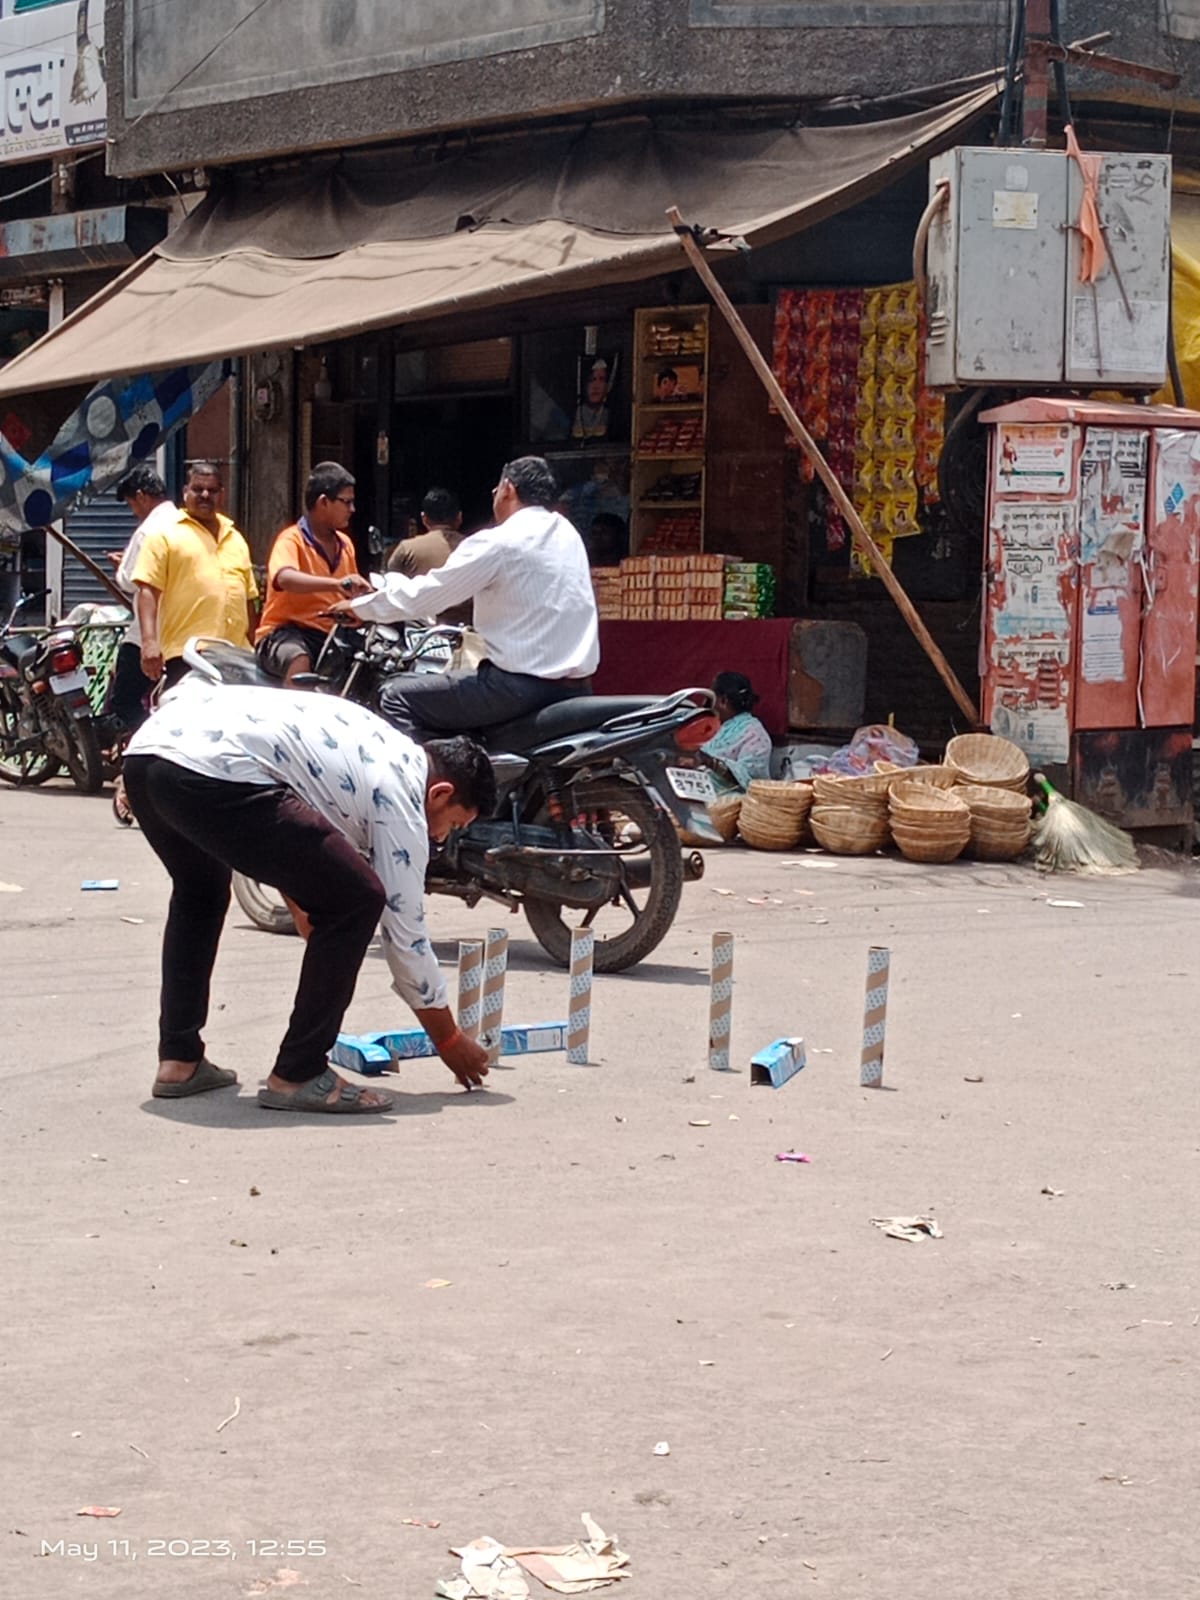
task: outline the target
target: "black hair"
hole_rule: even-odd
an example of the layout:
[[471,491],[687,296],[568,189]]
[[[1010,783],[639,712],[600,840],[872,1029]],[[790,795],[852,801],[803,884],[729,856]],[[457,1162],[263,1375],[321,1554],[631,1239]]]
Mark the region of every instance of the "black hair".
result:
[[209,475],[217,477],[223,486],[224,482],[222,470],[216,462],[206,459],[198,459],[187,462],[184,480],[185,485],[198,475]]
[[758,701],[759,696],[754,693],[751,682],[745,675],[730,670],[718,674],[713,684],[713,691],[716,696],[726,699],[738,713],[749,712]]
[[558,484],[550,465],[543,457],[525,456],[511,461],[503,467],[500,478],[513,484],[522,505],[550,508],[557,501],[559,492]]
[[125,473],[117,483],[114,491],[116,499],[124,501],[139,493],[144,493],[155,498],[162,499],[166,497],[166,486],[160,475],[148,464],[142,463],[135,466]]
[[455,801],[487,818],[494,811],[497,799],[496,780],[488,755],[481,745],[463,734],[449,738],[429,741],[424,747],[434,779],[453,783]]
[[461,515],[461,505],[457,496],[451,491],[443,487],[434,486],[428,490],[421,503],[421,514],[431,522],[440,526],[451,526]]
[[341,464],[333,461],[324,461],[315,465],[306,481],[303,498],[306,511],[311,509],[321,497],[335,499],[342,489],[355,487],[356,480]]
[[668,379],[678,382],[678,374],[676,370],[669,365],[660,369],[656,375],[656,382],[660,383]]

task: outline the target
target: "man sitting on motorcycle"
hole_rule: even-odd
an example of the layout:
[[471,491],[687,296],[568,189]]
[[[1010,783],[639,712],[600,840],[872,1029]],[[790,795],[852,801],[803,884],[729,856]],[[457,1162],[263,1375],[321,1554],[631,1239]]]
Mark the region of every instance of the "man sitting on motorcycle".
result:
[[590,678],[599,662],[597,611],[584,542],[571,523],[551,509],[559,492],[552,470],[542,457],[522,457],[505,465],[492,495],[496,526],[478,531],[458,546],[442,567],[415,579],[389,572],[382,589],[338,609],[348,621],[422,620],[474,599],[474,627],[482,637],[486,655],[478,671],[399,675],[386,682],[381,695],[382,711],[396,726],[418,738],[493,726],[590,691]]

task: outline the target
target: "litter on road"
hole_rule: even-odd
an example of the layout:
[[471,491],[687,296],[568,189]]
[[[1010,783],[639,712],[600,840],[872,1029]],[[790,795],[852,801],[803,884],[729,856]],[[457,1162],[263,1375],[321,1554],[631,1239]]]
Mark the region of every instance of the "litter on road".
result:
[[920,1242],[927,1238],[938,1239],[943,1237],[942,1231],[932,1216],[922,1215],[912,1216],[874,1217],[870,1219],[872,1224],[882,1230],[886,1236],[913,1242]]

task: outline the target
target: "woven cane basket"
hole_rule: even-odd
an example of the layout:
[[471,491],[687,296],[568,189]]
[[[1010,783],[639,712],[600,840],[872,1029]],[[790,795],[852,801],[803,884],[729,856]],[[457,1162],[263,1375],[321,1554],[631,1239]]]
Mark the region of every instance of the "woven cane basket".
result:
[[951,862],[961,855],[968,842],[969,835],[959,831],[954,833],[940,832],[928,832],[893,823],[892,834],[897,846],[906,858],[916,862],[937,864]]
[[964,827],[969,826],[970,812],[967,803],[959,797],[957,789],[943,788],[916,780],[894,782],[889,797],[889,813],[893,822],[960,824]]
[[950,740],[945,751],[945,764],[954,770],[960,783],[998,787],[1024,793],[1029,777],[1029,763],[1023,752],[1012,742],[990,734],[976,733],[960,735]]
[[886,772],[889,778],[889,790],[899,782],[911,781],[924,783],[938,788],[947,789],[952,787],[959,781],[954,770],[944,764],[935,764],[904,768],[885,762],[876,762],[876,772]]
[[809,821],[815,840],[825,849],[832,853],[848,855],[863,855],[873,853],[888,842],[889,833],[886,815],[854,806],[815,804],[810,814]]
[[734,838],[743,804],[743,797],[740,793],[721,796],[709,803],[706,808],[707,814],[722,839],[728,842]]
[[830,774],[816,774],[813,779],[814,801],[820,804],[849,805],[868,809],[885,807],[892,778],[890,774],[877,772],[869,774],[848,776]]

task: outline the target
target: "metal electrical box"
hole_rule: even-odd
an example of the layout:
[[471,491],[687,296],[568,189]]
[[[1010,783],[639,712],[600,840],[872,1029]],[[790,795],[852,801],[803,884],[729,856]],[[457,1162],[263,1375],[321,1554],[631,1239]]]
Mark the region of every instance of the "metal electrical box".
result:
[[933,388],[1102,384],[1118,387],[1157,388],[1165,379],[1170,267],[1170,157],[1158,155],[1105,155],[1101,157],[1097,201],[1108,259],[1095,284],[1080,282],[1082,242],[1078,227],[1084,190],[1079,164],[1064,152],[962,147],[934,159],[930,165],[931,198],[944,183],[949,193],[933,217],[928,237],[927,382]]

